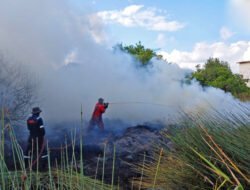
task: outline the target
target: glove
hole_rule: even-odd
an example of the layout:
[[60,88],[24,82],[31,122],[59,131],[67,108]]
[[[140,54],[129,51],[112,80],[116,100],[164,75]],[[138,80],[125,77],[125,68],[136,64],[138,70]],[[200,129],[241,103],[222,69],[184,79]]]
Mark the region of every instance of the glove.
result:
[[104,103],[104,107],[107,109],[109,105],[109,103]]

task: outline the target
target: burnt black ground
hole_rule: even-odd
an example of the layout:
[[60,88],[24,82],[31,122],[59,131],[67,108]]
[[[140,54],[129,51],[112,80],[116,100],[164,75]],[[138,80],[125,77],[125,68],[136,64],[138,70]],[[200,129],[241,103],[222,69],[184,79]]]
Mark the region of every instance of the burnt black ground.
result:
[[[112,173],[114,146],[115,148],[115,184],[119,183],[124,189],[130,189],[130,182],[132,178],[140,176],[140,174],[135,171],[135,164],[142,163],[144,154],[149,158],[154,155],[156,147],[160,147],[162,143],[166,144],[170,141],[162,137],[160,132],[163,126],[159,125],[148,124],[146,125],[138,125],[133,127],[123,128],[119,130],[115,130],[114,126],[108,128],[103,132],[96,128],[92,131],[88,133],[83,128],[83,135],[82,139],[83,143],[83,156],[84,174],[88,176],[95,177],[96,169],[97,169],[97,178],[101,180],[102,176],[103,162],[105,162],[105,181],[110,184],[112,177]],[[51,161],[53,165],[56,159],[60,163],[62,152],[67,150],[70,160],[74,148],[71,145],[71,136],[75,141],[74,152],[78,160],[80,157],[80,130],[74,130],[69,132],[68,128],[62,128],[59,124],[56,128],[56,135],[47,134],[46,138],[49,142]],[[14,170],[12,159],[11,151],[7,151],[6,158],[9,168]],[[18,140],[24,150],[26,143],[25,137],[18,136]],[[103,159],[105,146],[106,144],[105,153],[105,160]],[[65,147],[66,143],[68,148],[60,149],[60,147]],[[97,163],[99,159],[99,167],[97,168]],[[11,147],[7,145],[7,149],[11,149]],[[78,161],[78,170],[80,164]]]

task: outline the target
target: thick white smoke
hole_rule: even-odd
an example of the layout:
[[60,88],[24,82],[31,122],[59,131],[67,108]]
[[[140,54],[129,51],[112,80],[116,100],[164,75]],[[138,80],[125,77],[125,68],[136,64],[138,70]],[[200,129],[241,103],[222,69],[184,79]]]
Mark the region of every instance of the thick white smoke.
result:
[[[204,89],[196,82],[186,86],[182,81],[190,71],[181,69],[176,65],[154,60],[152,67],[147,70],[138,68],[131,57],[120,52],[115,52],[95,42],[92,35],[97,36],[101,26],[100,21],[93,23],[97,19],[89,19],[89,13],[83,11],[75,10],[68,1],[50,0],[39,1],[29,0],[24,1],[14,0],[0,0],[0,50],[10,58],[29,65],[31,71],[38,82],[39,98],[39,104],[44,111],[44,115],[48,121],[80,120],[80,109],[82,103],[84,118],[89,120],[94,105],[99,97],[103,97],[107,102],[115,102],[121,104],[111,104],[105,116],[109,118],[118,118],[130,122],[134,121],[141,122],[162,119],[173,119],[180,110],[190,113],[210,113],[218,110],[220,114],[235,113],[245,119],[249,119],[249,105],[241,106],[230,94],[226,94],[220,90],[212,88]],[[128,102],[138,102],[133,104]],[[100,32],[103,33],[103,27]]]

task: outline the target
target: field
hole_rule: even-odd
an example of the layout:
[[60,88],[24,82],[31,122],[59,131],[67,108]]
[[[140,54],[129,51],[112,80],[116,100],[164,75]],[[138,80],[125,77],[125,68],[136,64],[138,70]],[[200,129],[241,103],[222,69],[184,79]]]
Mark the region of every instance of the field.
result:
[[[162,138],[169,141],[162,141],[161,145],[158,143],[152,144],[153,154],[146,153],[142,153],[139,161],[132,161],[127,165],[133,168],[133,177],[129,178],[128,185],[124,186],[123,179],[117,173],[117,169],[116,159],[120,159],[116,154],[117,149],[116,144],[113,144],[112,155],[107,154],[107,144],[104,144],[102,152],[98,157],[95,167],[92,168],[92,175],[87,175],[85,169],[85,161],[84,157],[88,156],[84,148],[84,144],[79,135],[75,133],[71,135],[71,141],[59,150],[56,154],[60,154],[59,159],[52,159],[53,155],[48,144],[47,146],[49,158],[44,161],[37,159],[40,153],[34,153],[32,161],[25,165],[22,150],[17,139],[11,123],[6,123],[2,118],[0,167],[1,171],[0,181],[1,189],[111,189],[212,189],[216,190],[223,189],[249,189],[250,181],[250,125],[243,120],[241,121],[236,118],[231,118],[231,125],[227,122],[223,122],[225,118],[217,119],[213,121],[198,120],[188,116],[177,125],[171,125],[158,130]],[[143,133],[142,127],[137,129]],[[6,155],[6,148],[9,148]]]

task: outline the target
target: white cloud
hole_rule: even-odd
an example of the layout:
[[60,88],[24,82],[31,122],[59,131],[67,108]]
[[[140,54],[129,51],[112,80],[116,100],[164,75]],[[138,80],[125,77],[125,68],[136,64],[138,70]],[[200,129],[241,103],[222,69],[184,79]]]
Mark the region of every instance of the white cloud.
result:
[[226,27],[224,25],[220,30],[220,37],[224,40],[226,40],[232,37],[234,34],[232,31],[229,31],[231,30]]
[[156,41],[157,46],[162,47],[164,47],[166,44],[167,40],[165,35],[161,33],[159,34],[158,35]]
[[192,51],[184,51],[174,50],[170,52],[162,51],[158,54],[162,54],[164,59],[165,59],[169,62],[175,63],[179,65],[183,68],[189,68],[194,70],[196,65],[201,64],[199,65],[203,65],[208,58],[213,57],[220,58],[221,60],[229,62],[229,63],[231,67],[234,72],[238,72],[238,66],[236,63],[240,61],[246,60],[250,58],[250,41],[238,41],[238,42],[227,44],[223,42],[218,42],[210,44],[204,42],[198,43],[195,45]]
[[125,16],[129,16],[133,14],[135,14],[141,9],[145,6],[141,5],[130,5],[132,6],[125,7],[122,12],[123,15]]
[[231,17],[235,22],[243,27],[249,31],[250,31],[250,1],[248,0],[230,0],[229,3],[230,10],[229,13]]
[[167,16],[159,15],[160,11],[156,11],[158,10],[154,8],[145,8],[144,5],[130,5],[121,10],[102,11],[97,13],[97,15],[103,19],[106,23],[118,23],[124,26],[129,27],[142,27],[148,29],[146,30],[163,31],[176,31],[182,29],[185,25],[186,24],[176,21],[170,21],[165,17]]
[[248,47],[248,48],[245,52],[243,56],[243,60],[250,60],[250,47]]
[[156,38],[155,43],[156,44],[158,48],[163,48],[168,44],[166,43],[171,43],[175,41],[175,38],[172,36],[168,37],[164,34],[163,33],[159,33]]

